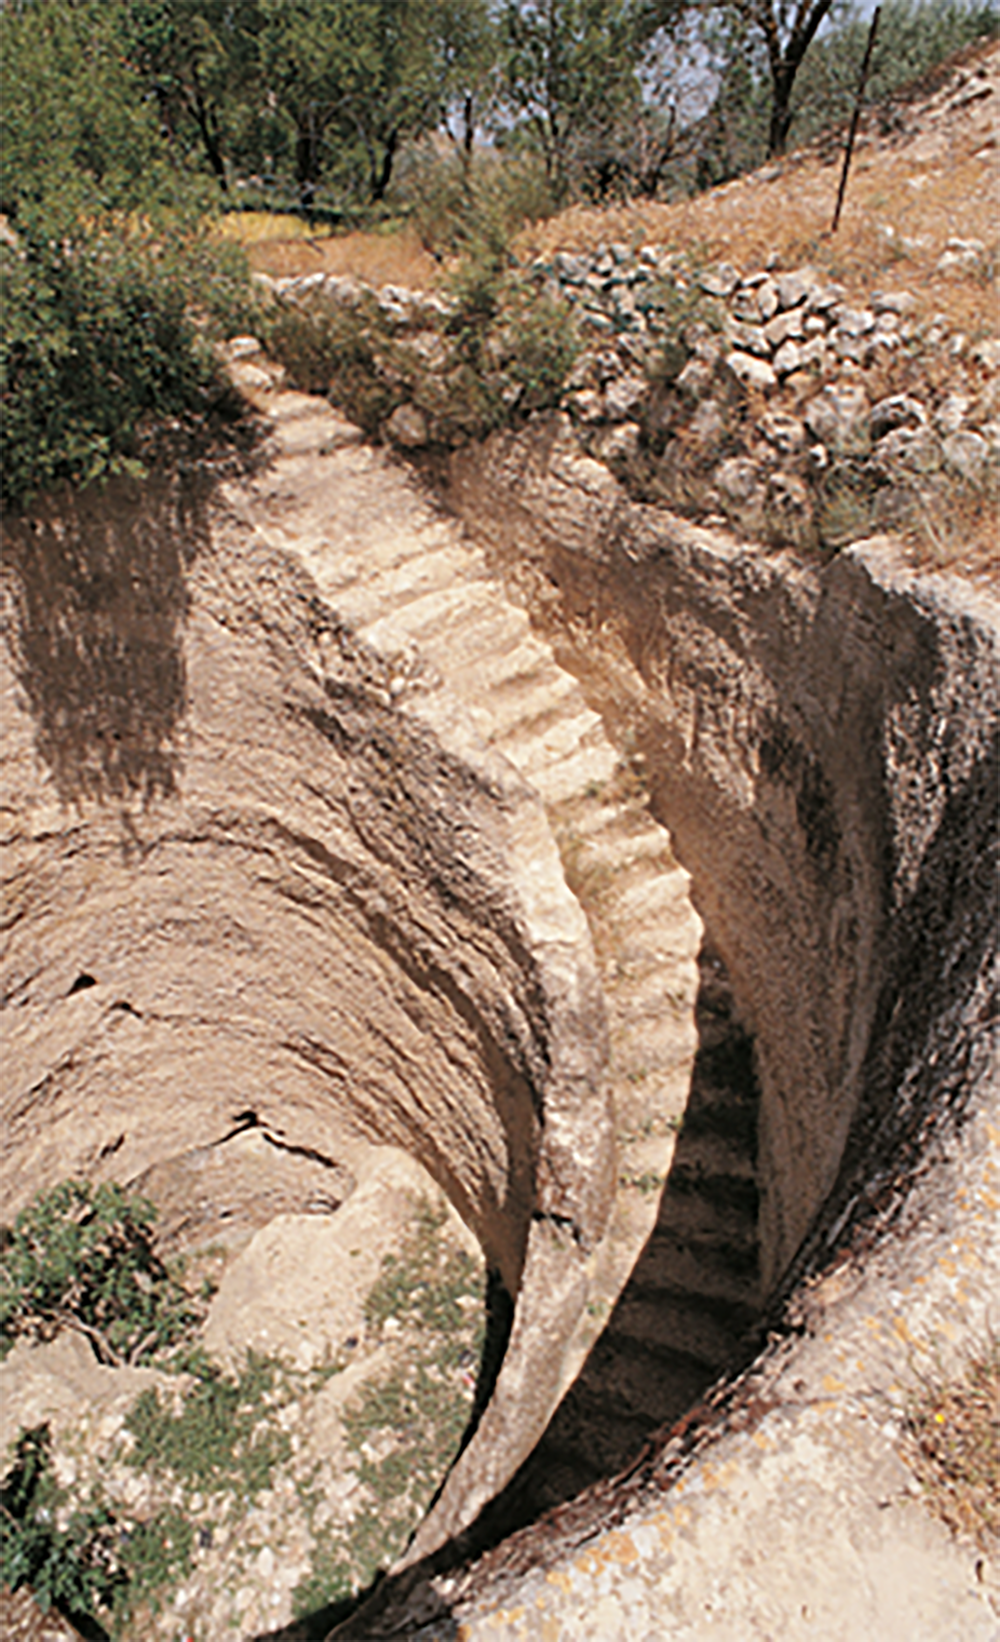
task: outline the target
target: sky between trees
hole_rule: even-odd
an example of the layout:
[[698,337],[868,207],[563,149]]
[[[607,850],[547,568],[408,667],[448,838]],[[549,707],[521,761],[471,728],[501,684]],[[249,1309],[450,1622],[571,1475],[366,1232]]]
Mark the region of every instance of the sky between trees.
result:
[[[210,185],[224,196],[254,187],[280,202],[338,212],[379,207],[404,191],[407,166],[420,146],[466,171],[484,150],[535,163],[551,202],[661,194],[722,180],[848,114],[871,11],[836,0],[396,0],[0,0],[3,39],[2,184],[0,200],[9,214],[62,194],[83,176],[95,204],[115,205],[176,188],[178,175]],[[870,83],[872,101],[965,41],[997,28],[996,0],[886,0]]]

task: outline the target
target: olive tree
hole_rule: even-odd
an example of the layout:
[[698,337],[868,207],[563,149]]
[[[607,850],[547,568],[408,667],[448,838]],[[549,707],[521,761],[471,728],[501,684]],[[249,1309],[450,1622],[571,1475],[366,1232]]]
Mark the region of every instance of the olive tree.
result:
[[434,22],[438,9],[432,0],[260,0],[260,60],[263,93],[293,133],[295,180],[303,207],[314,204],[317,186],[332,157],[361,177],[369,201],[377,203],[385,197],[402,142],[433,129],[440,121],[447,78],[440,54],[441,32]]
[[511,118],[526,127],[542,156],[556,198],[567,195],[574,169],[587,171],[596,182],[596,192],[605,193],[615,168],[615,139],[641,98],[637,72],[644,42],[636,26],[638,8],[629,0],[508,0],[500,12],[505,101]]
[[169,164],[154,112],[144,99],[141,79],[125,53],[125,13],[116,0],[26,0],[0,8],[0,206],[14,218],[32,209],[59,210],[67,219],[80,210],[128,209],[169,191]]
[[257,50],[260,15],[257,0],[129,0],[127,16],[131,57],[155,97],[164,133],[173,147],[201,153],[223,190],[228,189],[230,153],[236,133],[258,93]]

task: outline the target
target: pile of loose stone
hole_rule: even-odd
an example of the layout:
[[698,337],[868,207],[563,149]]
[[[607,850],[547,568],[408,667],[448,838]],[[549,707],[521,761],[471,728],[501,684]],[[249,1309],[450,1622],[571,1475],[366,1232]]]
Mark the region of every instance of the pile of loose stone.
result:
[[[561,253],[523,265],[517,273],[540,294],[571,305],[584,344],[561,401],[585,451],[616,470],[635,493],[778,543],[817,546],[899,523],[912,507],[957,486],[979,493],[995,479],[1000,453],[1000,339],[974,340],[952,329],[942,313],[921,321],[912,291],[877,290],[860,306],[818,269],[770,267],[744,274],[724,262],[698,269],[689,257],[655,246],[609,244],[588,253]],[[366,293],[394,337],[427,372],[448,368],[443,327],[453,307],[450,297],[388,286]],[[295,303],[306,297],[356,306],[365,289],[354,280],[320,274],[271,282],[273,290]],[[397,406],[383,429],[390,441],[411,448],[435,441],[434,421],[412,403]],[[959,278],[986,274],[987,251],[980,241],[953,240],[941,248],[939,271]]]
[[[531,266],[531,276],[575,305],[584,330],[599,339],[582,355],[564,402],[590,452],[673,505],[722,516],[747,533],[805,544],[832,533],[895,523],[909,504],[948,482],[977,487],[987,484],[1000,452],[1000,340],[971,342],[939,314],[921,324],[912,291],[876,291],[862,307],[814,268],[770,268],[744,274],[724,263],[698,271],[670,252],[612,245],[586,256],[562,254]],[[986,249],[977,241],[949,241],[940,258],[942,270],[966,275],[982,267]],[[679,338],[686,360],[676,372],[658,349],[680,303],[690,315]],[[920,391],[881,391],[895,374],[923,383]],[[843,487],[848,487],[854,504],[844,508]]]

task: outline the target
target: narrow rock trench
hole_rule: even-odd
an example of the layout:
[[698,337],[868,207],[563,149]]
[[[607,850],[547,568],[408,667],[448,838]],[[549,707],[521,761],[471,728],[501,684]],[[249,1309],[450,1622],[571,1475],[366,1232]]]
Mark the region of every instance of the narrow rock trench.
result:
[[722,1374],[740,1369],[756,1349],[755,1326],[761,1305],[755,1165],[759,1097],[751,1042],[736,1017],[735,1002],[722,962],[706,942],[699,953],[699,985],[695,1003],[698,1045],[673,1157],[658,1200],[656,1220],[625,1287],[574,1384],[565,1397],[533,1453],[477,1524],[476,1544],[484,1546],[534,1520],[599,1481],[614,1476],[634,1460],[651,1433],[674,1424]]
[[[5,1221],[39,1189],[72,1175],[129,1182],[158,1199],[166,1248],[213,1249],[231,1309],[212,1337],[216,1350],[279,1345],[305,1373],[362,1335],[329,1298],[322,1348],[283,1303],[288,1259],[316,1260],[316,1296],[341,1286],[359,1318],[385,1252],[410,1245],[399,1203],[435,1193],[486,1287],[488,1333],[478,1391],[463,1356],[467,1430],[412,1543],[317,1593],[313,1622],[295,1627],[269,1544],[254,1545],[259,1588],[283,1591],[272,1613],[250,1598],[234,1617],[246,1636],[323,1636],[374,1571],[394,1570],[378,1601],[458,1547],[481,1549],[620,1470],[757,1350],[762,1309],[868,1204],[868,1181],[971,1099],[984,1076],[984,1012],[995,942],[987,877],[995,820],[989,769],[995,714],[995,630],[972,597],[906,584],[876,558],[844,558],[821,573],[772,561],[623,506],[608,475],[549,436],[497,444],[455,466],[448,501],[473,535],[321,401],[274,395],[269,463],[198,501],[126,483],[12,534],[4,587],[5,875],[10,919],[5,960]],[[394,1196],[376,1196],[383,1159],[399,1159]],[[366,1608],[352,1634],[383,1634]],[[346,1234],[366,1201],[368,1233]]]

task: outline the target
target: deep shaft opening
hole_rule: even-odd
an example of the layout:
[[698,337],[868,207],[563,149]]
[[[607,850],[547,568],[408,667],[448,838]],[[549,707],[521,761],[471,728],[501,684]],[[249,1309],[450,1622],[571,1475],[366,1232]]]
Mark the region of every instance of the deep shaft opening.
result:
[[743,1367],[757,1349],[756,1325],[762,1302],[758,1239],[757,1126],[760,1098],[751,1040],[742,1026],[724,964],[707,936],[699,955],[699,984],[695,1008],[698,1038],[688,1099],[659,1203],[655,1227],[580,1374],[561,1403],[537,1448],[478,1522],[471,1537],[476,1550],[484,1549],[602,1480],[616,1476],[636,1458],[646,1440],[683,1417],[720,1376]]
[[[64,520],[53,507],[41,539],[14,523],[5,671],[7,783],[19,824],[9,844],[14,896],[3,992],[16,1027],[7,1064],[5,1221],[63,1179],[117,1182],[159,1203],[162,1254],[186,1258],[194,1283],[212,1290],[204,1342],[217,1369],[195,1364],[187,1393],[142,1365],[111,1383],[61,1339],[54,1426],[113,1402],[113,1414],[61,1475],[112,1489],[124,1533],[167,1508],[181,1510],[196,1564],[184,1587],[187,1619],[213,1635],[232,1622],[261,1635],[280,1602],[317,1611],[390,1567],[456,1464],[473,1483],[505,1467],[504,1431],[547,1416],[559,1361],[544,1361],[503,1385],[515,1305],[563,1295],[563,1332],[572,1328],[583,1246],[600,1234],[610,1180],[610,1133],[600,1094],[601,1012],[584,919],[565,887],[537,797],[507,771],[486,766],[428,712],[406,716],[393,706],[391,665],[353,637],[289,558],[220,521],[193,554],[177,499],[114,483]],[[170,639],[185,710],[171,725],[171,780],[151,785],[126,757],[98,781],[64,750],[100,744],[107,723],[143,726],[148,599],[161,593],[171,615]],[[223,1456],[204,1487],[175,1464],[191,1390],[199,1407],[234,1399],[232,1452],[261,1461],[246,1489]],[[137,1480],[128,1466],[135,1400],[147,1392],[143,1430],[172,1455],[160,1499],[151,1462]],[[218,1526],[241,1491],[264,1536]],[[133,563],[78,597],[78,566]],[[141,551],[167,531],[171,586],[159,588],[157,554]],[[93,665],[86,690],[56,629]],[[491,1429],[493,1389],[505,1404]],[[531,860],[525,887],[513,861]]]

